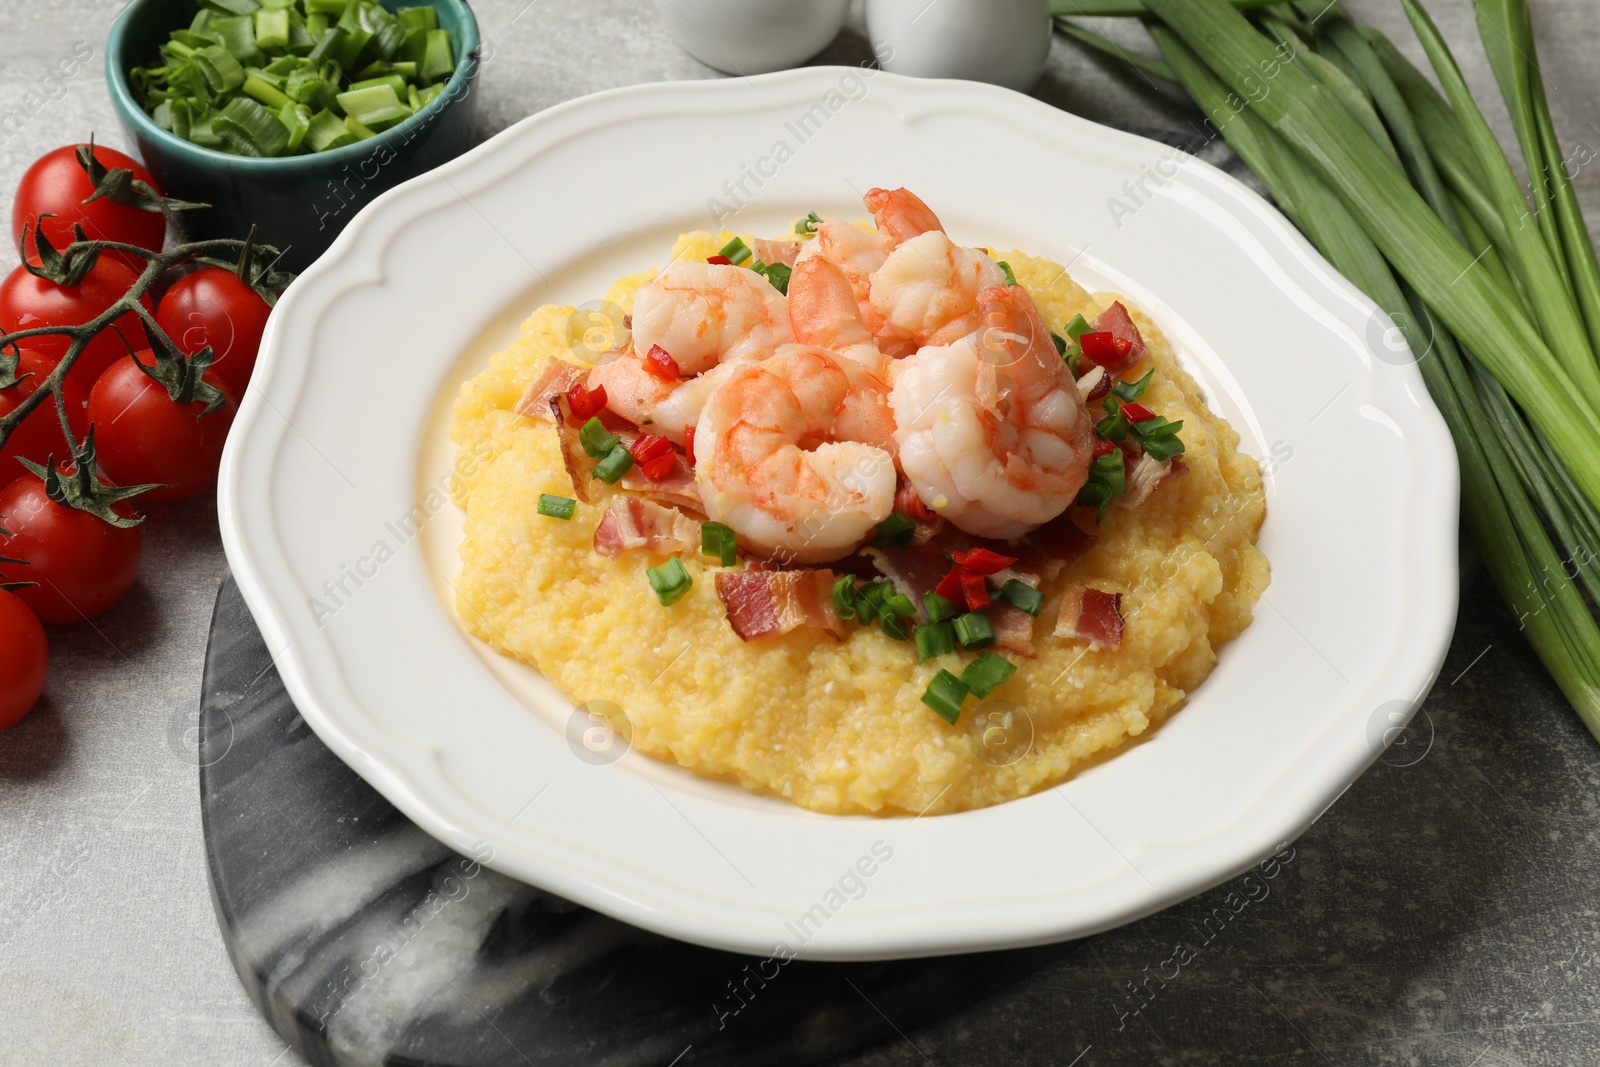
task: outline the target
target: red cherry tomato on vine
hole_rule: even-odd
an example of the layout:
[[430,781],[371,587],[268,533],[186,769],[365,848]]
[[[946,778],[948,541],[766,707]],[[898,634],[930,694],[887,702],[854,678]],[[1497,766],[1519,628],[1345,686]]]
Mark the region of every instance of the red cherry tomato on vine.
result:
[[182,277],[169,288],[154,313],[158,324],[181,350],[193,354],[209,343],[217,356],[210,370],[237,397],[243,397],[252,372],[271,307],[233,271],[207,266]]
[[[140,499],[175,500],[198,494],[216,482],[223,447],[236,405],[230,390],[207,375],[212,384],[219,385],[227,399],[225,407],[203,416],[205,405],[197,401],[181,405],[173,401],[165,388],[146,375],[132,357],[125,357],[115,363],[99,378],[90,394],[88,414],[96,429],[96,453],[102,473],[114,485],[160,484],[164,487],[142,494]],[[147,365],[155,361],[148,351],[139,354]]]
[[37,583],[14,594],[45,623],[71,623],[95,616],[115,605],[127,592],[137,577],[141,548],[139,527],[118,528],[91,514],[49,500],[42,479],[26,473],[0,490],[0,524],[14,535],[0,540],[0,555],[26,561],[26,565],[0,564],[0,581]]
[[[167,227],[164,215],[101,197],[85,204],[96,188],[75,157],[77,145],[68,145],[51,151],[33,163],[21,178],[13,204],[11,245],[14,249],[21,238],[24,225],[38,225],[39,214],[49,212],[56,216],[43,221],[45,237],[59,250],[74,240],[73,224],[81,225],[89,239],[111,240],[160,251]],[[135,179],[148,183],[158,196],[161,192],[150,172],[126,154],[103,146],[94,147],[94,158],[108,169],[122,168],[132,170]],[[115,251],[106,253],[138,273],[145,269],[143,259]],[[28,250],[32,255],[31,235]]]
[[[102,255],[78,285],[66,288],[31,274],[20,265],[0,284],[0,333],[49,326],[76,326],[90,321],[127,293],[137,278],[127,267]],[[128,311],[90,341],[68,374],[86,394],[98,377],[112,362],[146,343],[137,314]],[[63,335],[46,334],[26,339],[28,347],[55,361],[66,353],[70,341]],[[148,308],[148,296],[140,300]],[[119,330],[129,345],[118,337]]]
[[[53,399],[47,398],[15,429],[0,452],[0,481],[6,481],[20,474],[23,469],[14,459],[19,456],[47,466],[53,456],[58,463],[70,459],[71,448],[64,435]],[[0,418],[12,412],[35,391],[55,366],[55,361],[25,349],[20,352],[17,369],[18,382],[9,388],[0,389]],[[84,395],[70,375],[62,384],[62,395],[74,435],[81,440],[86,431],[88,421]],[[2,538],[0,538],[0,555],[5,555]]]
[[5,590],[0,590],[0,733],[16,724],[36,703],[44,688],[48,665],[48,644],[39,620],[17,596]]

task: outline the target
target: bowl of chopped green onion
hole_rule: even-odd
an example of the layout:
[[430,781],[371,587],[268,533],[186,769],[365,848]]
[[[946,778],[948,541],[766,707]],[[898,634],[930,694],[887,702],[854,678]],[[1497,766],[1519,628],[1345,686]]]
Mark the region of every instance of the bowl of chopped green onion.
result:
[[212,206],[183,213],[181,224],[188,237],[239,236],[255,224],[258,239],[285,250],[281,266],[299,271],[324,250],[362,205],[381,192],[464,152],[476,139],[472,90],[480,60],[477,21],[462,0],[133,0],[114,22],[107,47],[107,82],[121,123],[167,195]]

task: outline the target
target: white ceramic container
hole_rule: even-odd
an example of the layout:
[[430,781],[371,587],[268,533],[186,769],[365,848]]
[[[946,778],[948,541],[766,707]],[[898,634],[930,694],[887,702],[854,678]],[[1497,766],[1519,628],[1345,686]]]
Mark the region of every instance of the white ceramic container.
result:
[[891,72],[919,77],[954,78],[983,81],[1025,92],[1040,78],[1048,55],[1052,33],[1048,0],[867,0],[866,8],[869,36],[882,66]]
[[849,0],[656,0],[657,8],[683,48],[701,62],[728,74],[747,75],[765,73],[796,66],[816,55],[838,35],[848,12]]

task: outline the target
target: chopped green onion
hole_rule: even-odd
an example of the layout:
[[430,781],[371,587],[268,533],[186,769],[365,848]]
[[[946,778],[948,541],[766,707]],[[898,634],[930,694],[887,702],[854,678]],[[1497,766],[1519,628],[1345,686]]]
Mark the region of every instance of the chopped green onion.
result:
[[722,566],[733,566],[736,561],[736,534],[732,528],[719,522],[706,522],[701,524],[701,554],[717,558]]
[[393,86],[385,82],[363,88],[355,89],[337,94],[337,101],[348,117],[376,132],[410,117],[410,108],[401,102]]
[[1097,521],[1103,518],[1112,500],[1126,491],[1126,473],[1124,457],[1119,449],[1098,457],[1091,464],[1089,478],[1080,490],[1076,502],[1081,506],[1097,508]]
[[1007,680],[1017,669],[1016,665],[992,651],[985,651],[962,671],[960,679],[974,695],[981,699],[988,697],[992,691]]
[[395,10],[395,15],[399,22],[408,29],[420,29],[424,31],[434,30],[438,28],[437,10],[431,6],[418,6],[414,7],[401,7]]
[[1013,578],[1008,580],[999,592],[998,597],[1032,616],[1038,616],[1046,599],[1041,592],[1021,580]]
[[672,557],[662,564],[647,569],[648,582],[663,606],[672,606],[685,596],[692,585],[692,579],[678,557]]
[[585,452],[592,458],[602,458],[620,443],[620,438],[605,427],[598,414],[585,422],[579,431],[579,440]]
[[894,614],[883,615],[880,621],[881,630],[888,636],[897,640],[906,640],[910,635],[910,624],[906,619]]
[[1130,383],[1118,380],[1113,384],[1111,390],[1114,395],[1124,401],[1134,401],[1143,395],[1153,378],[1154,371],[1152,370],[1136,382]]
[[834,612],[842,621],[854,618],[857,612],[857,601],[855,593],[855,577],[847,574],[837,579],[832,588]]
[[967,613],[956,618],[953,623],[957,639],[963,648],[970,649],[984,648],[993,643],[995,636],[992,625],[987,615],[980,611]]
[[423,80],[431,82],[440,80],[452,74],[455,68],[452,56],[450,39],[448,31],[440,29],[427,31],[425,37],[425,50],[420,65],[420,73]]
[[956,649],[956,637],[953,625],[948,622],[938,622],[916,627],[913,634],[914,642],[922,662],[935,656],[953,653]]
[[[434,6],[414,6],[390,13],[379,0],[204,0],[187,25],[171,30],[159,48],[158,61],[128,71],[128,82],[138,101],[159,125],[198,144],[248,156],[269,156],[328,150],[357,142],[402,123],[438,97],[457,64],[450,32],[440,28]],[[230,104],[241,97],[260,105],[286,128],[282,142],[255,121],[260,117]],[[771,280],[782,290],[787,280],[774,270]],[[313,113],[310,120],[298,109],[284,110],[291,102]],[[337,124],[314,118],[321,111],[328,111]]]
[[949,723],[954,724],[958,721],[962,704],[969,692],[968,686],[959,678],[947,670],[941,669],[936,673],[920,699]]
[[960,613],[960,609],[954,603],[932,590],[928,590],[922,596],[924,611],[930,622],[936,623],[951,619]]
[[312,116],[306,140],[312,151],[324,151],[329,149],[343,147],[356,142],[355,136],[348,131],[341,120],[329,110],[323,109]]
[[288,11],[281,9],[274,10],[262,9],[255,13],[254,35],[257,46],[263,51],[286,50],[289,44],[290,22]]
[[593,471],[594,476],[610,484],[615,484],[634,464],[633,456],[626,447],[619,442],[602,458]]
[[1018,284],[1012,268],[1007,261],[997,261],[996,265],[1002,269],[1008,286],[1014,286]]
[[276,111],[290,104],[290,98],[264,78],[259,72],[251,71],[247,75],[242,87],[242,91],[265,106]]
[[220,45],[211,45],[195,52],[193,61],[203,76],[207,87],[212,93],[219,94],[242,87],[246,77],[244,68],[235,57]]
[[541,494],[538,500],[537,510],[540,515],[566,520],[571,519],[575,513],[576,499],[546,494]]
[[212,121],[212,128],[234,154],[261,157],[271,157],[283,154],[287,148],[289,137],[288,132],[273,113],[267,110],[254,100],[247,97],[235,97],[229,101]]
[[284,104],[277,113],[277,117],[288,133],[287,153],[295,153],[304,142],[309,132],[312,117],[309,109],[303,105],[290,102]]
[[787,290],[792,274],[792,268],[782,263],[775,263],[771,264],[761,264],[751,268],[766,277],[771,285],[781,293],[787,295]]
[[1069,343],[1061,336],[1052,331],[1050,336],[1058,354],[1064,357]]
[[876,524],[877,533],[875,544],[880,547],[902,547],[910,544],[915,528],[915,521],[899,511],[893,511],[885,519]]
[[824,220],[814,211],[809,211],[807,216],[796,223],[793,231],[797,234],[808,235],[817,233],[817,228]]
[[750,260],[754,252],[738,237],[736,236],[720,249],[718,254],[730,260],[733,265],[741,265]]
[[1084,333],[1094,332],[1094,327],[1079,313],[1069,323],[1066,328],[1066,333],[1075,344]]

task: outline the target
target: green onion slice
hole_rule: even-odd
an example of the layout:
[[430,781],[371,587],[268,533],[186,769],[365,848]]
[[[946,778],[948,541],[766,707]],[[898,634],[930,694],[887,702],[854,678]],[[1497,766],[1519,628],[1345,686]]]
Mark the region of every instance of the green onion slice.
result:
[[970,612],[955,619],[953,625],[957,639],[963,648],[970,650],[984,648],[992,644],[995,638],[993,627],[987,615],[981,612]]
[[932,624],[916,627],[913,634],[915,644],[921,661],[937,656],[955,652],[957,643],[953,625],[948,622],[937,622]]
[[1037,617],[1042,609],[1045,599],[1044,594],[1021,580],[1013,578],[1007,581],[999,592],[999,598],[1009,603],[1030,615]]
[[874,543],[879,547],[903,547],[910,544],[915,530],[915,521],[908,516],[898,511],[892,511],[890,515],[876,525],[877,533]]
[[651,587],[663,606],[671,606],[683,598],[692,586],[692,579],[678,557],[672,557],[662,564],[648,568],[646,573]]
[[701,554],[716,558],[722,566],[733,566],[736,561],[736,534],[730,527],[719,522],[706,522],[701,524]]
[[922,702],[930,707],[949,723],[954,724],[958,721],[962,704],[969,692],[968,686],[959,678],[947,670],[941,669],[934,676],[921,698]]
[[928,590],[923,595],[922,599],[925,613],[930,622],[937,623],[955,618],[961,612],[956,604],[932,590]]
[[571,519],[575,513],[576,499],[548,494],[541,494],[538,500],[537,510],[540,515],[566,520]]
[[974,695],[981,699],[985,698],[996,688],[1007,680],[1017,670],[1016,665],[992,651],[985,651],[962,671],[960,679]]
[[635,464],[632,454],[619,442],[611,448],[595,467],[593,475],[610,484],[614,484]]
[[579,440],[586,453],[592,458],[602,458],[620,443],[620,437],[606,429],[598,415],[591,417],[579,430]]

